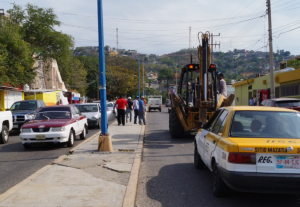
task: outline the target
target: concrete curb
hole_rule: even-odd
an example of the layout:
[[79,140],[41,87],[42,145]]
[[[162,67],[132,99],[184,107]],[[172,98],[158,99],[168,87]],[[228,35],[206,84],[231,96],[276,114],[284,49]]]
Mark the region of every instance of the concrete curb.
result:
[[0,195],[0,202],[4,201],[7,198],[13,194],[21,188],[32,181],[32,180],[36,178],[42,174],[46,171],[50,169],[53,165],[47,165],[45,166],[27,178],[14,186],[8,190],[4,193]]
[[143,141],[145,133],[145,125],[143,125],[141,129],[140,135],[135,157],[134,160],[131,171],[131,173],[127,186],[123,202],[123,207],[135,207],[135,203],[137,191],[138,183],[139,172],[142,158],[143,145]]
[[[99,136],[101,132],[102,131],[98,132],[92,136],[85,140],[75,147],[70,150],[69,149],[69,153],[71,153],[71,154],[75,151],[80,147],[90,141],[97,136]],[[109,125],[110,126],[114,124],[114,123],[118,121],[116,119],[114,122]]]

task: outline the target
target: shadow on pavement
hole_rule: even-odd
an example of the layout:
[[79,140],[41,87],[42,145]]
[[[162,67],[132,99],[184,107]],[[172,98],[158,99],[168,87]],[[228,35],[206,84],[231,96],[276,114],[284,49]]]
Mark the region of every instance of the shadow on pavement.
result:
[[226,197],[221,198],[217,198],[212,195],[212,188],[211,190],[212,180],[211,173],[208,169],[198,170],[195,169],[192,163],[180,164],[168,165],[161,168],[157,176],[147,181],[146,186],[148,197],[157,201],[160,202],[163,207],[188,207],[201,206],[214,207],[218,206],[223,207],[246,207],[261,206],[270,206],[275,207],[290,206],[292,207],[297,206],[299,207],[299,197],[296,195],[272,194],[263,194],[251,193],[233,192]]
[[[45,151],[58,150],[64,148],[68,148],[67,146],[62,144],[44,143],[36,143],[32,144],[32,147],[28,149],[25,149],[20,140],[20,142],[0,145],[1,151],[1,153],[20,152],[41,152]],[[74,143],[74,148],[77,143],[75,142],[79,142],[83,140],[76,139]]]

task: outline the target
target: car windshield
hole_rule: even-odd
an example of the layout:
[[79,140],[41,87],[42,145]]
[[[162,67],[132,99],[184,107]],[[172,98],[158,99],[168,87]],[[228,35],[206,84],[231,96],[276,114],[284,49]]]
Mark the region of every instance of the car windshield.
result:
[[236,111],[233,118],[231,125],[230,136],[233,137],[242,137],[249,138],[247,137],[258,138],[300,138],[300,128],[298,127],[300,124],[300,113],[296,112],[291,112],[269,111]]
[[95,103],[95,105],[76,105],[77,107],[80,111],[80,112],[84,113],[85,112],[98,112],[98,107]]
[[10,109],[11,111],[18,110],[36,110],[37,108],[36,102],[32,101],[34,102],[29,102],[25,101],[27,102],[17,102],[12,105]]
[[70,119],[71,117],[71,115],[69,111],[48,111],[44,112],[40,112],[36,114],[34,120],[38,120],[53,119]]
[[276,105],[279,107],[300,107],[300,101],[296,100],[294,101],[284,101],[276,102]]
[[113,107],[115,105],[112,103],[107,103],[107,107]]

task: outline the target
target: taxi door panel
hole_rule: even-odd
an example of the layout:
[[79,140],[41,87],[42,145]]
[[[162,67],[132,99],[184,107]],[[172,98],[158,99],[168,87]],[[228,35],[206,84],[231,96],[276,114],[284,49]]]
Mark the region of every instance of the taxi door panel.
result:
[[221,136],[217,134],[215,134],[211,132],[210,132],[206,135],[205,139],[204,148],[204,161],[210,168],[211,162],[211,155],[214,150],[215,150],[216,146],[217,143]]
[[207,134],[209,131],[205,129],[202,129],[196,136],[196,140],[198,152],[202,159],[204,155],[204,150],[205,150],[204,148],[205,138]]

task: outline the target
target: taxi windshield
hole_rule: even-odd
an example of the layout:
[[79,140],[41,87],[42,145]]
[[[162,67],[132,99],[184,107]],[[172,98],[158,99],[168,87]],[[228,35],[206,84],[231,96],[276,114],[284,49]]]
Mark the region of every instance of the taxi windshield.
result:
[[256,138],[300,138],[300,128],[298,127],[300,124],[300,113],[296,112],[267,111],[236,111],[231,124],[230,135],[232,137],[251,138],[249,137]]
[[40,112],[36,114],[34,120],[44,120],[49,119],[47,120],[54,119],[70,119],[71,117],[71,116],[70,112],[66,111],[48,111],[46,112]]

